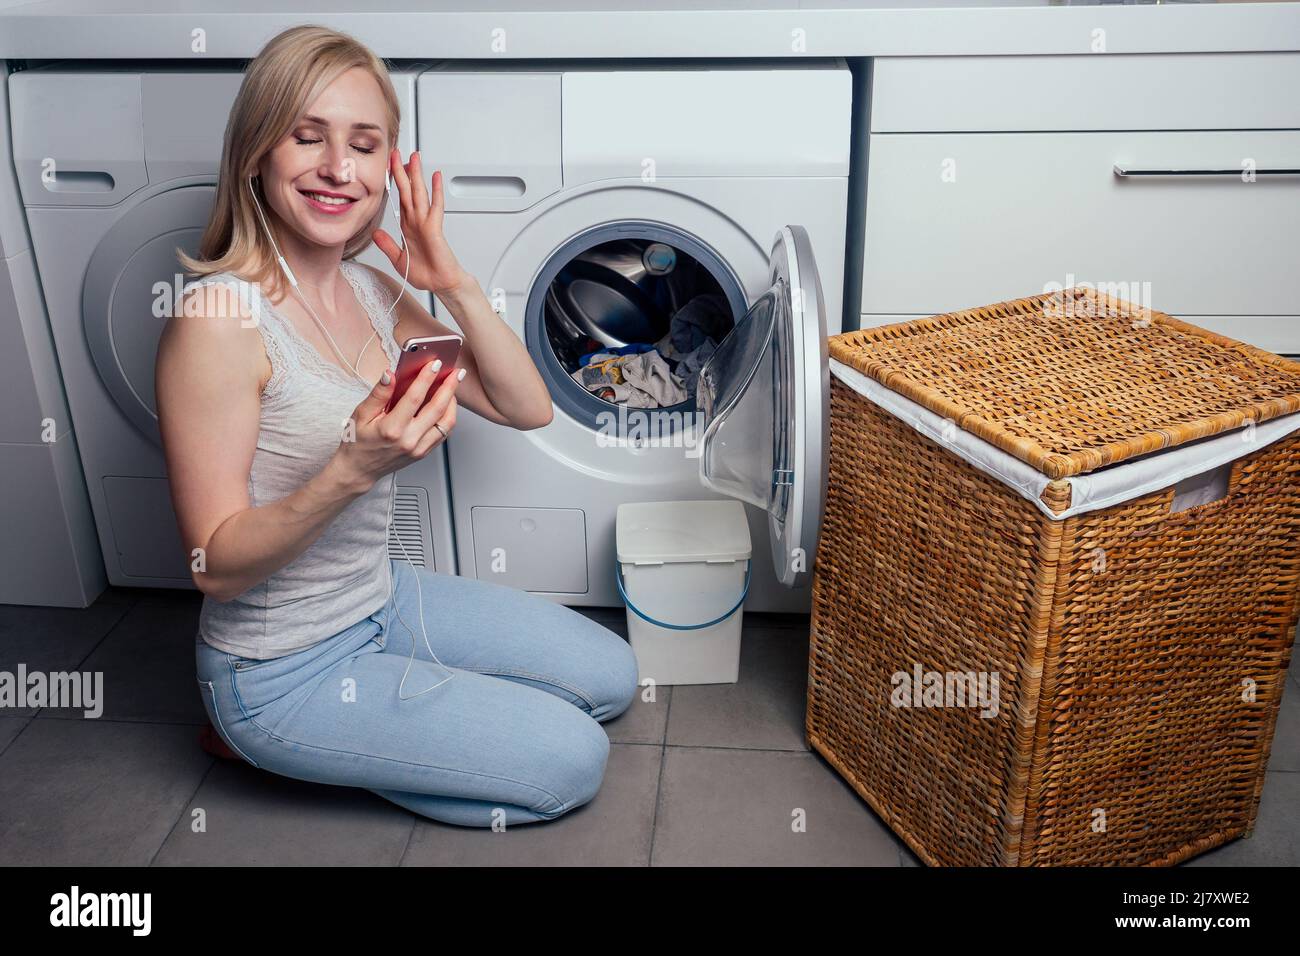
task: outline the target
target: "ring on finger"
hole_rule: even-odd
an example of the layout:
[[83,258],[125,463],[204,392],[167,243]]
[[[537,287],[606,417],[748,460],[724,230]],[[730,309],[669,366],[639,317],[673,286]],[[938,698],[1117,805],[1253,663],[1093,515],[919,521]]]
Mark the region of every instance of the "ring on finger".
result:
[[442,434],[445,442],[449,436],[439,423],[434,422],[434,427],[438,429]]

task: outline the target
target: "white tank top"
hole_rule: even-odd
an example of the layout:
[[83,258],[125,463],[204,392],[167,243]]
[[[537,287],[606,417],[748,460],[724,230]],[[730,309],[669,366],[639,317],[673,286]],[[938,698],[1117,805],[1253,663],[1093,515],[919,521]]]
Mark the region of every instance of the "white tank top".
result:
[[[345,507],[302,554],[261,582],[230,601],[221,603],[205,595],[200,610],[199,633],[208,644],[238,656],[257,659],[280,657],[311,646],[360,621],[386,603],[392,582],[387,553],[388,509],[394,478],[391,473]],[[260,428],[248,480],[249,503],[255,507],[286,497],[322,470],[342,441],[344,424],[370,389],[354,375],[326,359],[262,296],[250,302],[273,372],[261,395]],[[391,318],[384,318],[393,300],[390,292],[362,265],[344,259],[340,267],[372,323],[393,369],[399,357]],[[225,271],[197,280],[195,284],[244,281]]]

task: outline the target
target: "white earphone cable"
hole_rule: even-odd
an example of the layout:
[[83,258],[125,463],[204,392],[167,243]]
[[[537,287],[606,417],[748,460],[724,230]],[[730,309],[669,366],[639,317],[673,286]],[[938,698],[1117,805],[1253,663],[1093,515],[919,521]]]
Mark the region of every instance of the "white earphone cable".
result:
[[[416,647],[414,632],[401,615],[399,607],[394,597],[395,591],[390,563],[390,596],[395,614],[412,639],[412,648],[405,671],[399,684],[398,696],[400,700],[409,700],[435,689],[453,677],[455,673],[444,665],[433,651],[427,633],[423,611],[424,606],[420,578],[399,535],[397,541],[405,559],[414,572],[417,589],[417,606],[420,610],[420,622],[423,639],[430,656],[438,665],[449,671],[447,676],[432,686],[409,696],[403,696],[404,683],[413,665]],[[392,517],[395,504],[396,483],[394,478],[390,498],[389,524],[391,528]]]
[[[309,313],[340,359],[355,376],[362,381],[366,381],[357,368],[366,349],[378,333],[374,329],[358,355],[356,366],[349,362],[300,289],[298,281],[282,255],[269,228],[252,183],[253,175],[248,180],[250,190],[259,218],[276,254],[278,262],[287,279]],[[393,201],[389,175],[385,173],[385,192],[388,197],[389,207],[394,213],[403,242],[403,252],[406,246],[404,229],[401,222],[400,209]],[[385,314],[384,325],[388,321],[405,291],[409,274],[410,258],[407,254],[401,289],[398,295]]]
[[[412,650],[398,688],[398,700],[409,700],[440,687],[454,676],[454,671],[443,664],[433,651],[428,636],[424,618],[422,588],[419,575],[399,535],[396,539],[404,558],[415,574],[421,629],[424,642],[431,658],[448,672],[448,676],[432,686],[409,696],[402,696],[405,681],[413,665],[416,647],[414,632],[401,615],[395,596],[395,582],[391,559],[389,563],[390,595],[389,600],[397,617],[412,639]],[[248,176],[248,183],[262,226],[276,254],[278,262],[287,279],[339,357],[358,379],[369,385],[356,367],[349,363],[298,287],[298,281],[282,255],[269,228],[252,184],[253,176]],[[401,223],[400,211],[393,201],[387,172],[385,178],[385,191],[388,196],[390,208],[394,213],[403,242],[403,251],[406,251],[405,233]],[[391,478],[388,517],[386,528],[391,535],[396,495],[395,473]],[[385,314],[385,325],[405,290],[409,273],[410,257],[408,253],[402,283],[402,287],[389,310]],[[357,358],[357,366],[369,344],[378,334],[373,331]]]

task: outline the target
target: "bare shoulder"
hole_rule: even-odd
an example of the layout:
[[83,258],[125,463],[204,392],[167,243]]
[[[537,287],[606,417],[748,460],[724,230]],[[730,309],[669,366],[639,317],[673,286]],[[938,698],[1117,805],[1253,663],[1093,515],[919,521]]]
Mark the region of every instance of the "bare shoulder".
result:
[[211,324],[220,329],[229,329],[233,326],[242,327],[253,327],[255,311],[253,307],[254,298],[260,294],[254,283],[232,277],[196,282],[187,286],[176,311],[177,317],[199,317],[216,320]]
[[259,293],[253,285],[242,280],[198,282],[189,285],[166,322],[159,345],[159,364],[175,362],[188,367],[220,361],[238,369],[257,374],[260,381],[269,369],[259,338],[254,297]]

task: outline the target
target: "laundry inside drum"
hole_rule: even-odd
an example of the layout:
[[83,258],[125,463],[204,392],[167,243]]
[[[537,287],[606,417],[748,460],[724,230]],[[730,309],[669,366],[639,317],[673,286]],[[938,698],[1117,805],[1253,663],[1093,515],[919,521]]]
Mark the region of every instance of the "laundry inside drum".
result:
[[713,273],[690,254],[665,242],[621,238],[590,247],[565,264],[548,287],[543,306],[544,327],[552,350],[564,370],[579,387],[611,405],[644,408],[691,408],[699,371],[734,325],[732,307]]

